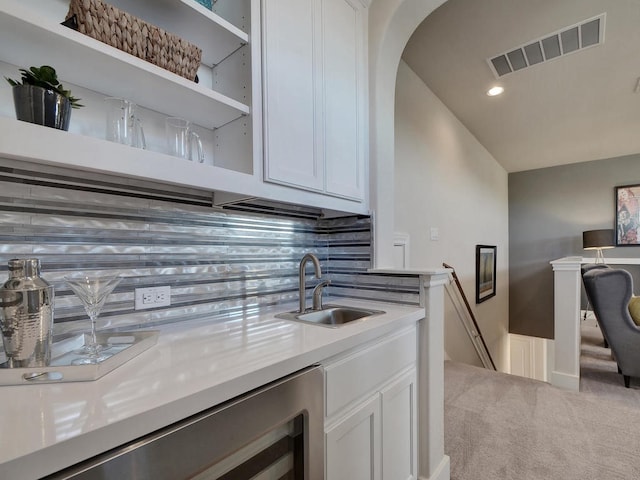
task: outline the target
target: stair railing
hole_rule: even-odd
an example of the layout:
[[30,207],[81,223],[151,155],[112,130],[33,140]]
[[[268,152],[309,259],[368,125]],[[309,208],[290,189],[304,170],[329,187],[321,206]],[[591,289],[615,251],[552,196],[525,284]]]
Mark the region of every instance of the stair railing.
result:
[[457,295],[448,288],[447,291],[462,323],[484,367],[488,369],[497,370],[474,315],[460,282],[453,267],[443,262],[444,267],[453,270],[450,274],[457,289]]

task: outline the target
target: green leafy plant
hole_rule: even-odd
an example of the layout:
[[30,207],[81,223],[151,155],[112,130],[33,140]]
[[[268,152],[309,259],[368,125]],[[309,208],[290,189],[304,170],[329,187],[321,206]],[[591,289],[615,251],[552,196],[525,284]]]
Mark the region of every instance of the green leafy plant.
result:
[[44,65],[40,67],[32,67],[28,70],[24,69],[20,69],[21,75],[21,83],[15,80],[5,77],[8,83],[13,86],[28,85],[38,86],[48,90],[52,90],[69,99],[72,108],[79,108],[84,106],[79,103],[80,99],[73,97],[70,91],[65,89],[58,79],[55,69],[50,66]]

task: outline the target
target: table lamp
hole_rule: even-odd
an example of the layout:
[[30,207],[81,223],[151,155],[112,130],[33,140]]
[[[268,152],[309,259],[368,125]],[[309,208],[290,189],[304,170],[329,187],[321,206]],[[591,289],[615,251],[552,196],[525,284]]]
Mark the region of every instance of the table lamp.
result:
[[595,263],[605,263],[602,251],[603,249],[614,248],[615,244],[614,237],[614,229],[602,229],[598,230],[583,231],[583,250],[596,250],[596,256]]

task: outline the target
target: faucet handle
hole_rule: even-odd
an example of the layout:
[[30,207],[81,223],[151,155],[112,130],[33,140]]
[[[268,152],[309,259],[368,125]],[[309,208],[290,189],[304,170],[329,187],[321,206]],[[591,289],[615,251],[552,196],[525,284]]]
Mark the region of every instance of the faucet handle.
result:
[[313,303],[312,310],[322,310],[322,298],[323,288],[331,284],[331,280],[326,280],[317,284],[314,289],[312,295],[313,299]]

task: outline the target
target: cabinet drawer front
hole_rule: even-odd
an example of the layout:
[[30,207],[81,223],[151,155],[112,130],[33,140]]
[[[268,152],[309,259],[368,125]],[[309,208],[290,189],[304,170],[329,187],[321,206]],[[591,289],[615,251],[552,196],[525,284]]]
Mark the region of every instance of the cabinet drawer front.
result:
[[399,334],[375,344],[325,367],[326,397],[326,416],[329,417],[345,406],[362,396],[373,391],[387,381],[396,373],[416,362],[416,329],[414,327]]

